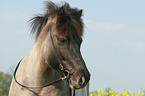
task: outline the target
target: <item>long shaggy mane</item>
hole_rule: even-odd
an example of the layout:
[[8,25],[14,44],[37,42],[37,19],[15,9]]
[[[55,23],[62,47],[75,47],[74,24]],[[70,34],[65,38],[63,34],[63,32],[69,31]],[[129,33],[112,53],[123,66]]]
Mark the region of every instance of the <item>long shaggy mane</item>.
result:
[[63,4],[59,5],[54,3],[50,1],[49,2],[45,2],[46,8],[46,12],[43,14],[38,15],[30,20],[31,22],[31,26],[32,28],[31,33],[36,35],[37,36],[39,35],[43,28],[46,24],[50,16],[54,18],[55,16],[56,18],[56,22],[55,27],[58,33],[62,35],[70,35],[74,33],[72,32],[78,32],[76,33],[80,36],[82,36],[83,32],[83,23],[81,18],[82,14],[82,10],[80,10],[76,8],[71,8],[69,4],[65,2]]

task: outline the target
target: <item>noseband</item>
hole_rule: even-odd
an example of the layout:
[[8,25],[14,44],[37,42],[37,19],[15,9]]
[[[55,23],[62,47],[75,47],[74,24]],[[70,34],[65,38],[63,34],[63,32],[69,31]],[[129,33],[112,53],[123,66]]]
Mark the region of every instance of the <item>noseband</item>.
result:
[[[59,63],[59,67],[63,74],[63,77],[60,77],[60,78],[48,83],[48,84],[42,86],[38,86],[34,87],[26,86],[25,85],[18,82],[16,78],[16,73],[19,66],[22,60],[23,59],[20,60],[14,72],[14,79],[17,84],[24,88],[25,88],[37,96],[41,96],[34,91],[31,89],[35,89],[47,87],[54,84],[59,82],[62,81],[68,81],[68,80],[70,77],[74,72],[70,72],[72,71],[72,67],[69,71],[67,70],[65,70],[60,59],[56,56]],[[52,30],[52,25],[50,25],[50,36],[53,48],[56,54],[57,54],[56,49],[54,45],[54,42],[51,34]],[[75,96],[75,90],[74,90],[70,88],[69,87],[70,92],[70,96]],[[66,73],[68,74],[65,74]]]

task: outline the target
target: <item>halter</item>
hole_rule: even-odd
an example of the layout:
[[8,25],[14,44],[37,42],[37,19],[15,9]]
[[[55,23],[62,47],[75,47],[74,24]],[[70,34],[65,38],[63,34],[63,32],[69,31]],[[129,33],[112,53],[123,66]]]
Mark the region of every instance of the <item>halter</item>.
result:
[[[16,83],[22,87],[26,88],[28,90],[37,96],[41,96],[34,91],[31,89],[35,89],[47,87],[53,84],[57,83],[61,81],[67,81],[74,72],[72,73],[71,74],[72,67],[71,70],[67,71],[69,70],[65,70],[60,59],[57,57],[59,63],[59,67],[62,72],[63,72],[63,77],[60,77],[60,78],[48,83],[48,84],[42,86],[30,87],[29,85],[29,87],[22,84],[17,81],[16,77],[16,73],[19,66],[22,60],[23,59],[21,59],[16,67],[15,71],[14,72],[14,79]],[[54,45],[54,42],[51,34],[52,30],[52,25],[50,25],[50,36],[53,48],[56,54],[57,54],[56,49]],[[75,90],[74,90],[70,88],[69,87],[70,92],[70,96],[75,96]],[[67,73],[67,74],[64,73],[68,72]]]

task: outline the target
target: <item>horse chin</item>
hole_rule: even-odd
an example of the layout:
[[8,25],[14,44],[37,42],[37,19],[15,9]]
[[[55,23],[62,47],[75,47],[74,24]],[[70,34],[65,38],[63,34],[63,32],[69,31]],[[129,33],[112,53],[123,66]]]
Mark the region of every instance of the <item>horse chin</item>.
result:
[[74,90],[81,89],[79,88],[84,88],[86,86],[81,86],[77,84],[78,83],[70,79],[68,80],[69,82],[69,87]]

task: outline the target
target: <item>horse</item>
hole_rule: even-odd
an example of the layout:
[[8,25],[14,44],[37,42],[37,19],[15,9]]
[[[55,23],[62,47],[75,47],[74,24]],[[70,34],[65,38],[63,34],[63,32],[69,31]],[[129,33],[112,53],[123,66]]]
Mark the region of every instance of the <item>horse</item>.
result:
[[[88,83],[90,79],[90,73],[87,68],[80,51],[81,43],[82,43],[83,29],[84,26],[82,18],[82,14],[83,10],[81,9],[69,7],[71,6],[66,2],[60,5],[52,2],[51,1],[47,1],[45,2],[46,6],[46,12],[43,14],[38,15],[30,20],[32,29],[31,34],[35,36],[35,39],[34,44],[31,50],[30,51],[18,64],[13,77],[9,92],[9,96],[71,96],[71,94],[77,95],[81,96],[78,90],[77,89],[84,88]],[[76,92],[71,90],[77,90]]]

